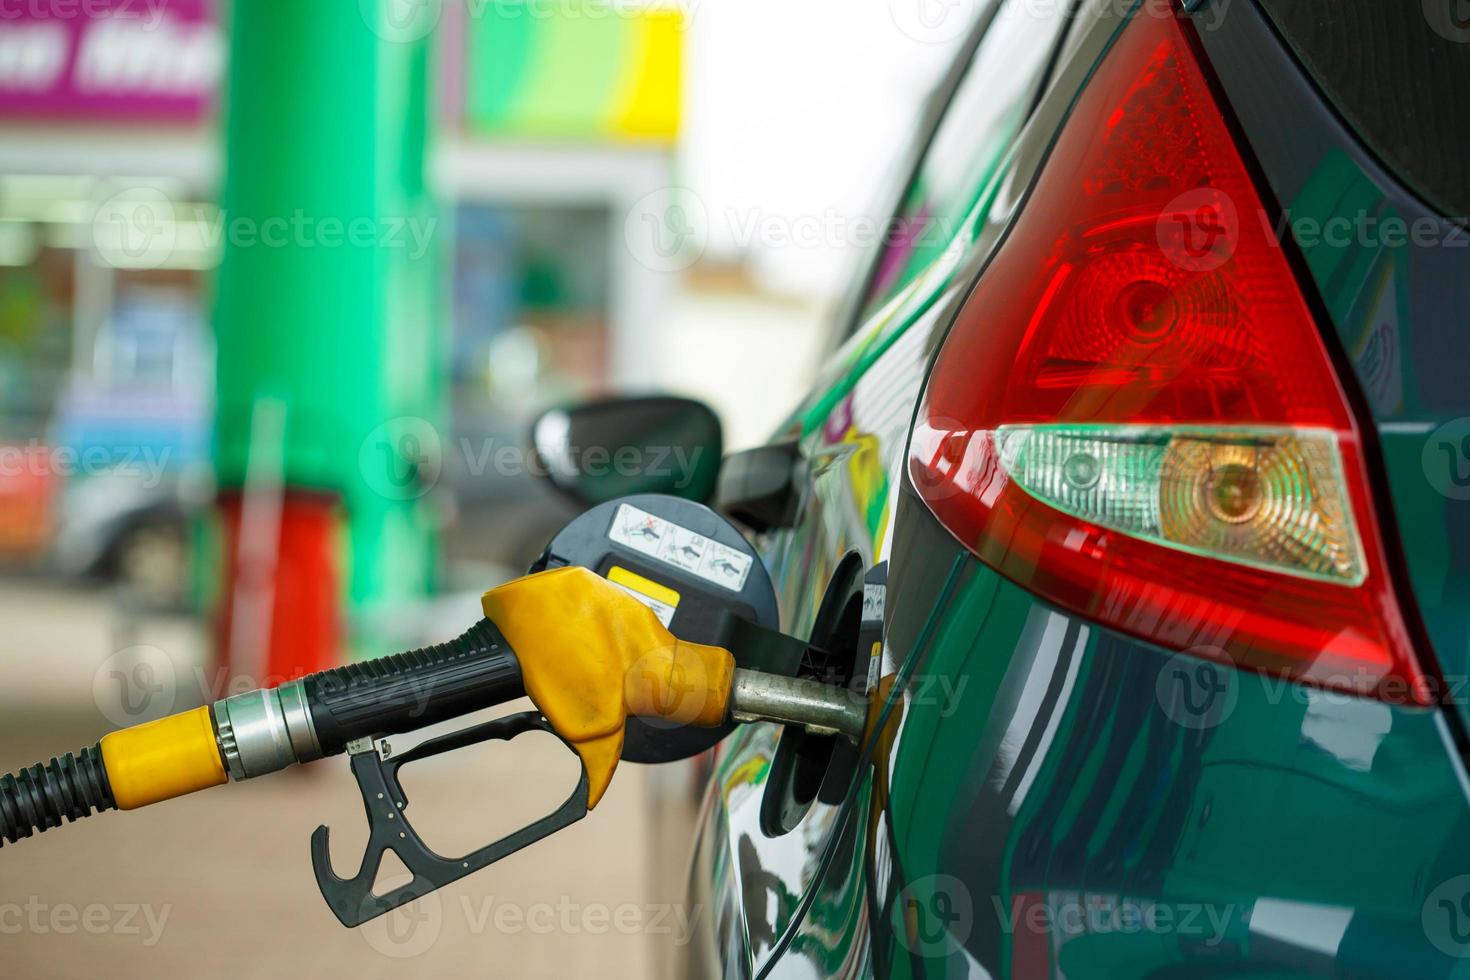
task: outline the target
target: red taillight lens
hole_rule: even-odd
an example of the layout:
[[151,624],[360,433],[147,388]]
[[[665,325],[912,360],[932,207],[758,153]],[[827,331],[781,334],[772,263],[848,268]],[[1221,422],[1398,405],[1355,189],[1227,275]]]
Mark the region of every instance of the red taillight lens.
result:
[[937,360],[912,438],[910,478],[933,513],[989,565],[1065,608],[1162,645],[1334,688],[1423,702],[1428,695],[1386,572],[1356,425],[1303,297],[1177,19],[1141,16],[1125,30],[1070,118],[1015,228],[968,301]]

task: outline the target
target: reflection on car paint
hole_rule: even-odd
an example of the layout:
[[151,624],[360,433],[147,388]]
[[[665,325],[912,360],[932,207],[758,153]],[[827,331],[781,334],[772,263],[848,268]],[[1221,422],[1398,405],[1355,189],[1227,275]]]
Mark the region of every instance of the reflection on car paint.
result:
[[[785,632],[806,636],[839,556],[853,549],[871,566],[887,545],[896,484],[913,408],[921,386],[934,331],[943,320],[936,307],[922,316],[850,390],[830,425],[803,438],[803,449],[809,463],[797,528],[768,535],[760,547],[778,589]],[[848,972],[817,972],[823,976],[859,975],[848,944],[832,945],[838,935],[850,939],[867,935],[869,912],[861,874],[869,848],[866,827],[868,785],[863,787],[848,839],[838,842],[851,856],[833,864],[828,882],[813,882],[816,864],[828,842],[839,808],[816,802],[798,830],[774,841],[759,833],[757,818],[777,729],[765,725],[742,728],[725,741],[716,778],[723,800],[707,809],[700,842],[726,840],[729,870],[721,894],[711,896],[717,916],[746,917],[752,963],[757,969],[768,950],[754,939],[781,934],[789,924],[790,911],[770,901],[739,907],[744,894],[733,883],[780,868],[795,870],[784,886],[798,898],[815,886],[819,894],[788,955],[800,955]],[[740,827],[748,827],[749,847],[735,846]],[[861,940],[850,947],[865,950]]]
[[[856,550],[870,566],[895,546],[893,531],[902,459],[912,415],[932,351],[953,307],[968,289],[969,276],[956,273],[992,248],[1020,198],[1013,185],[1027,183],[1016,152],[1007,152],[986,179],[955,235],[925,268],[872,315],[823,372],[806,403],[793,415],[784,431],[800,433],[803,453],[810,465],[794,529],[765,535],[759,545],[777,588],[785,632],[807,634],[838,556]],[[890,934],[874,924],[889,907],[880,901],[887,892],[865,886],[868,873],[883,877],[891,888],[904,879],[889,866],[898,860],[888,815],[869,806],[870,793],[888,798],[890,781],[862,783],[855,811],[840,840],[830,839],[838,810],[816,802],[798,830],[774,840],[760,836],[754,818],[764,784],[763,780],[729,793],[729,803],[708,807],[701,832],[701,847],[724,841],[720,858],[738,870],[718,878],[712,900],[728,922],[722,933],[728,971],[759,971],[768,952],[749,943],[739,951],[738,916],[773,924],[778,937],[789,923],[773,922],[780,914],[768,904],[742,908],[732,880],[743,876],[750,861],[764,873],[794,868],[798,880],[783,880],[799,898],[814,888],[811,907],[792,942],[781,972],[805,973],[795,963],[809,962],[819,976],[850,976],[887,971],[888,965],[868,950],[868,933]],[[721,762],[736,768],[760,752],[767,739],[749,729],[736,732],[725,743]],[[832,861],[827,881],[813,881],[818,864],[830,846],[841,849],[841,860]],[[749,827],[752,853],[742,854],[733,841]],[[884,652],[882,673],[892,675],[902,660]],[[890,865],[869,860],[879,849],[889,852]],[[763,925],[750,930],[765,937]],[[905,730],[916,715],[905,715]]]
[[[924,652],[924,667],[970,677],[956,711],[906,724],[890,782],[892,833],[873,853],[884,913],[875,917],[875,957],[894,976],[919,976],[959,952],[995,976],[1133,976],[1205,962],[1222,971],[1444,975],[1451,963],[1443,944],[1453,944],[1456,895],[1433,902],[1435,889],[1470,871],[1470,817],[1452,748],[1434,711],[1386,705],[1234,671],[1228,688],[1193,690],[1183,700],[1164,697],[1172,656],[1048,608],[978,564],[941,615],[951,623]],[[949,916],[943,943],[933,928],[940,912]],[[1211,719],[1208,725],[1192,725],[1190,711]],[[909,609],[899,616],[932,615],[933,609]]]

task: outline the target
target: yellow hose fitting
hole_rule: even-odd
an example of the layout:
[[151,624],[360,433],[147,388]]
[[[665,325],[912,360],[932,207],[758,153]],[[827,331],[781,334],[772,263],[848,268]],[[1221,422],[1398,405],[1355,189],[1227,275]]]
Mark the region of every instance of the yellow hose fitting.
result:
[[108,780],[119,810],[131,810],[225,783],[227,778],[209,708],[205,706],[197,709],[109,734],[101,740],[101,750]]

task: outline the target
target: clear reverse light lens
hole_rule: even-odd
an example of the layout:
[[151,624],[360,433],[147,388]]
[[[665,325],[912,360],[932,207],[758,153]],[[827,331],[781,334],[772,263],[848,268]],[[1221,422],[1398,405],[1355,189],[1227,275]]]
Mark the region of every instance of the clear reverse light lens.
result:
[[1130,535],[1202,555],[1355,586],[1366,577],[1362,551],[1348,504],[1335,434],[1325,430],[1087,425],[1003,425],[994,433],[999,459],[1007,475],[1031,496],[1065,513]]

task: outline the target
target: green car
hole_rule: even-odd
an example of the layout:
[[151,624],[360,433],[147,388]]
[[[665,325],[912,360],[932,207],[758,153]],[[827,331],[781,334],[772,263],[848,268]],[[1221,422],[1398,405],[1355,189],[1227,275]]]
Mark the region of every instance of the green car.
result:
[[925,116],[889,231],[850,307],[848,338],[773,444],[725,462],[761,492],[723,502],[753,528],[779,594],[784,631],[811,638],[881,705],[866,751],[768,725],[748,725],[721,746],[708,787],[692,877],[702,925],[691,968],[701,976],[1082,977],[1470,976],[1470,804],[1465,766],[1470,618],[1470,252],[1463,214],[1470,213],[1470,23],[1453,0],[1211,0],[1183,3],[994,1],[984,8]]

